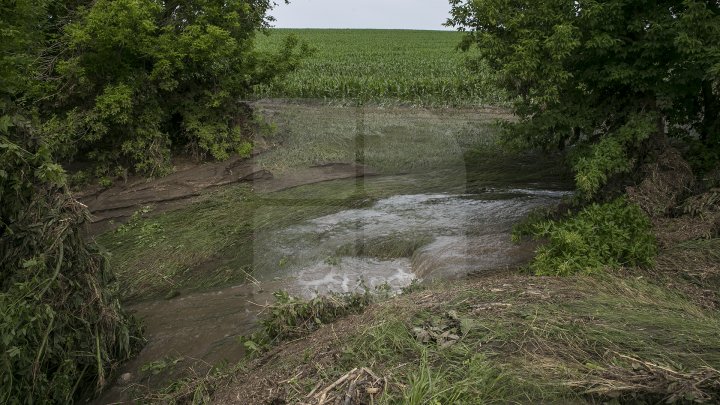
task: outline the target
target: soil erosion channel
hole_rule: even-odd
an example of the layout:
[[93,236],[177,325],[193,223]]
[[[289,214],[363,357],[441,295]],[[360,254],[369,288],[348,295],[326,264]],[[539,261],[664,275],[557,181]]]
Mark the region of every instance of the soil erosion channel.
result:
[[[383,168],[381,164],[370,164],[372,175],[365,171],[349,178],[317,182],[278,191],[262,186],[266,181],[258,178],[251,194],[261,201],[249,212],[237,212],[238,216],[250,216],[261,222],[281,211],[315,212],[275,226],[258,226],[253,228],[252,236],[230,244],[220,252],[196,266],[194,271],[209,274],[221,269],[245,275],[244,281],[231,282],[230,286],[201,289],[185,288],[179,296],[141,300],[130,307],[146,325],[147,345],[138,357],[125,366],[119,382],[101,402],[121,399],[128,388],[139,385],[156,385],[160,381],[176,377],[189,367],[201,370],[202,366],[237,361],[244,355],[239,336],[251,333],[265,305],[273,300],[272,292],[284,290],[295,296],[310,298],[319,294],[352,292],[366,289],[396,292],[415,281],[464,277],[468,273],[491,271],[517,266],[530,256],[533,246],[513,244],[510,240],[511,226],[533,209],[555,203],[565,194],[566,185],[556,171],[547,169],[556,163],[529,158],[506,157],[491,170],[468,159],[469,146],[456,146],[454,160],[445,164],[402,171]],[[405,131],[412,132],[428,125],[421,119],[411,115]],[[458,122],[446,114],[441,117],[431,115],[440,125],[444,120]],[[478,124],[478,119],[464,116],[467,124]],[[362,133],[372,132],[372,125],[363,124]],[[277,179],[283,179],[282,169],[273,171]],[[397,136],[398,126],[384,128]],[[368,164],[367,159],[360,159],[354,163]],[[324,207],[313,211],[310,206]]]

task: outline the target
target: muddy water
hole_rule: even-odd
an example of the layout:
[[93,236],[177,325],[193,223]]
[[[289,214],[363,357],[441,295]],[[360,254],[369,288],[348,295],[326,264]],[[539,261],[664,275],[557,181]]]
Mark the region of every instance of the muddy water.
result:
[[[385,284],[396,291],[410,284],[414,279],[453,278],[466,275],[471,272],[480,272],[515,265],[526,257],[527,246],[514,245],[509,238],[511,226],[535,207],[552,203],[562,196],[562,192],[552,191],[511,189],[480,194],[413,194],[393,196],[379,200],[367,208],[345,210],[262,235],[256,240],[256,272],[260,281],[279,279],[286,280],[286,287],[294,294],[306,297],[336,292],[350,292],[364,287],[375,288]],[[353,246],[373,245],[378,254],[347,255],[346,251],[357,254]],[[393,252],[394,245],[414,244],[423,244],[412,252]],[[388,244],[385,252],[382,243]]]
[[[133,391],[147,385],[154,387],[186,373],[189,368],[201,373],[217,363],[238,361],[244,354],[238,337],[249,333],[256,327],[258,316],[273,299],[272,292],[282,290],[307,298],[320,294],[349,292],[380,287],[397,291],[417,280],[421,281],[462,277],[469,273],[489,271],[515,266],[527,259],[532,252],[532,246],[512,244],[509,236],[512,225],[534,208],[555,203],[565,194],[561,185],[550,183],[493,184],[493,188],[474,186],[464,178],[444,177],[428,180],[426,175],[396,175],[344,180],[361,193],[366,189],[383,189],[383,197],[370,199],[359,208],[345,209],[280,228],[256,233],[251,245],[236,248],[253,250],[252,282],[217,290],[183,295],[173,299],[139,303],[130,308],[145,322],[148,343],[139,356],[124,366],[117,384],[101,399],[100,403],[122,402],[132,398]],[[339,185],[325,182],[305,188],[308,195]],[[273,198],[274,193],[267,193],[268,205],[287,203]],[[159,361],[156,374],[147,366]],[[309,198],[314,205],[330,203]]]
[[[236,214],[255,220],[254,235],[231,242],[223,253],[203,260],[192,272],[199,275],[198,284],[203,284],[202,276],[219,273],[239,276],[227,279],[241,280],[245,271],[252,282],[209,290],[183,285],[181,296],[138,303],[130,307],[145,324],[147,343],[140,355],[122,367],[118,381],[98,403],[130,401],[136,394],[161,387],[180,376],[205,373],[213,364],[237,362],[244,355],[239,336],[249,334],[277,289],[308,298],[321,294],[379,288],[397,291],[417,280],[449,279],[516,266],[532,254],[532,246],[511,244],[509,235],[512,225],[533,208],[558,202],[568,187],[555,162],[533,156],[508,156],[492,148],[497,130],[490,123],[503,116],[488,112],[414,109],[354,108],[272,104],[260,107],[278,127],[278,140],[268,152],[256,157],[252,164],[275,175],[271,182],[252,182],[261,208]],[[338,178],[338,165],[351,169],[344,180],[322,181]],[[317,171],[328,171],[332,176],[318,176]],[[364,166],[371,170],[354,170]]]

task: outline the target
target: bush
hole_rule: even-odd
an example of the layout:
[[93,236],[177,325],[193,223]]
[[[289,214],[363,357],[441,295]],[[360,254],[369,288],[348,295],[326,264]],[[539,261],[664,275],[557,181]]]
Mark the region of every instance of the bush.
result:
[[573,150],[574,156],[573,167],[579,194],[590,202],[607,185],[632,175],[639,165],[661,153],[669,146],[666,136],[695,138],[699,146],[689,151],[703,166],[711,162],[720,154],[720,10],[717,1],[677,0],[658,2],[616,0],[594,1],[471,0],[451,0],[451,16],[447,24],[466,32],[463,49],[474,46],[490,68],[496,72],[497,83],[514,101],[514,112],[519,118],[507,126],[510,137],[521,145],[549,149]]
[[150,0],[83,0],[48,9],[47,20],[38,24],[45,29],[48,46],[42,52],[54,62],[41,68],[42,72],[37,97],[44,119],[45,137],[53,141],[57,158],[64,161],[89,160],[96,165],[96,176],[115,176],[128,170],[156,176],[168,170],[171,151],[185,152],[198,157],[225,159],[231,154],[249,155],[254,127],[252,111],[242,102],[257,84],[268,82],[294,68],[306,50],[294,37],[288,38],[277,53],[258,53],[254,47],[254,37],[271,19],[265,14],[273,6],[269,0],[212,0],[161,2]]
[[650,221],[640,208],[627,202],[623,197],[609,203],[590,205],[572,217],[560,220],[540,220],[515,229],[514,239],[527,235],[546,241],[536,250],[536,256],[530,264],[530,269],[538,275],[571,275],[577,273],[595,273],[607,268],[617,268],[623,266],[652,266],[656,252],[656,243],[651,231]]
[[0,198],[2,218],[0,224],[0,351],[0,403],[31,403],[38,398],[48,403],[67,403],[79,399],[86,399],[104,386],[107,378],[120,362],[130,358],[141,343],[139,325],[121,309],[113,288],[113,279],[105,260],[95,247],[84,242],[81,234],[83,224],[89,217],[87,210],[59,186],[63,178],[58,166],[45,161],[48,155],[41,152],[33,154],[11,142],[8,138],[0,135]]
[[77,400],[85,400],[101,389],[118,363],[129,358],[141,343],[139,325],[121,309],[115,294],[113,278],[104,258],[93,245],[85,243],[82,237],[83,225],[89,216],[88,209],[71,197],[65,186],[66,177],[61,167],[53,161],[51,147],[38,133],[38,113],[26,103],[32,90],[43,39],[38,34],[39,21],[48,17],[44,1],[18,0],[0,3],[0,150],[0,403],[71,403]]
[[103,388],[108,377],[121,361],[129,359],[142,343],[138,324],[123,312],[111,286],[113,279],[104,259],[93,247],[85,244],[80,235],[80,227],[88,215],[84,207],[67,195],[61,194],[46,200],[38,199],[25,211],[21,220],[4,229],[0,246],[0,263],[2,267],[2,289],[0,293],[0,352],[2,356],[0,375],[0,403],[21,403],[41,399],[49,403],[68,403],[78,399],[87,399]]

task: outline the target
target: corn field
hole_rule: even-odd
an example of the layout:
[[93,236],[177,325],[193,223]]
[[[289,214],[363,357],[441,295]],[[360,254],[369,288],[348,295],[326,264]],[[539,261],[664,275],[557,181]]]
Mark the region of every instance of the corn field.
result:
[[303,62],[299,69],[286,77],[269,85],[260,85],[255,88],[255,97],[260,98],[293,98],[426,105],[470,106],[502,103],[505,99],[502,93],[493,86],[489,69],[478,61],[477,55],[472,52],[465,53],[457,49],[463,33],[440,31],[378,30],[342,29],[271,29],[267,34],[257,36],[257,46],[263,50],[279,47],[283,39],[290,35],[294,35],[314,48],[315,52]]

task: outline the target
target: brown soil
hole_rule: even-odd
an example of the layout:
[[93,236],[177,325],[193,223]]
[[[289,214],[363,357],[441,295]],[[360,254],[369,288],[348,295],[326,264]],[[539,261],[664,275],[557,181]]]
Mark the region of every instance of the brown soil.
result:
[[150,206],[153,214],[159,213],[183,207],[192,202],[197,197],[219,187],[240,183],[250,183],[257,192],[273,192],[302,185],[332,180],[373,175],[373,171],[364,166],[350,163],[334,163],[298,169],[278,177],[266,170],[259,168],[253,159],[244,159],[236,156],[221,162],[195,163],[187,161],[178,163],[173,174],[157,179],[133,178],[109,188],[94,186],[76,193],[75,197],[89,208],[93,218],[88,228],[89,234],[99,234],[127,221],[138,210]]

